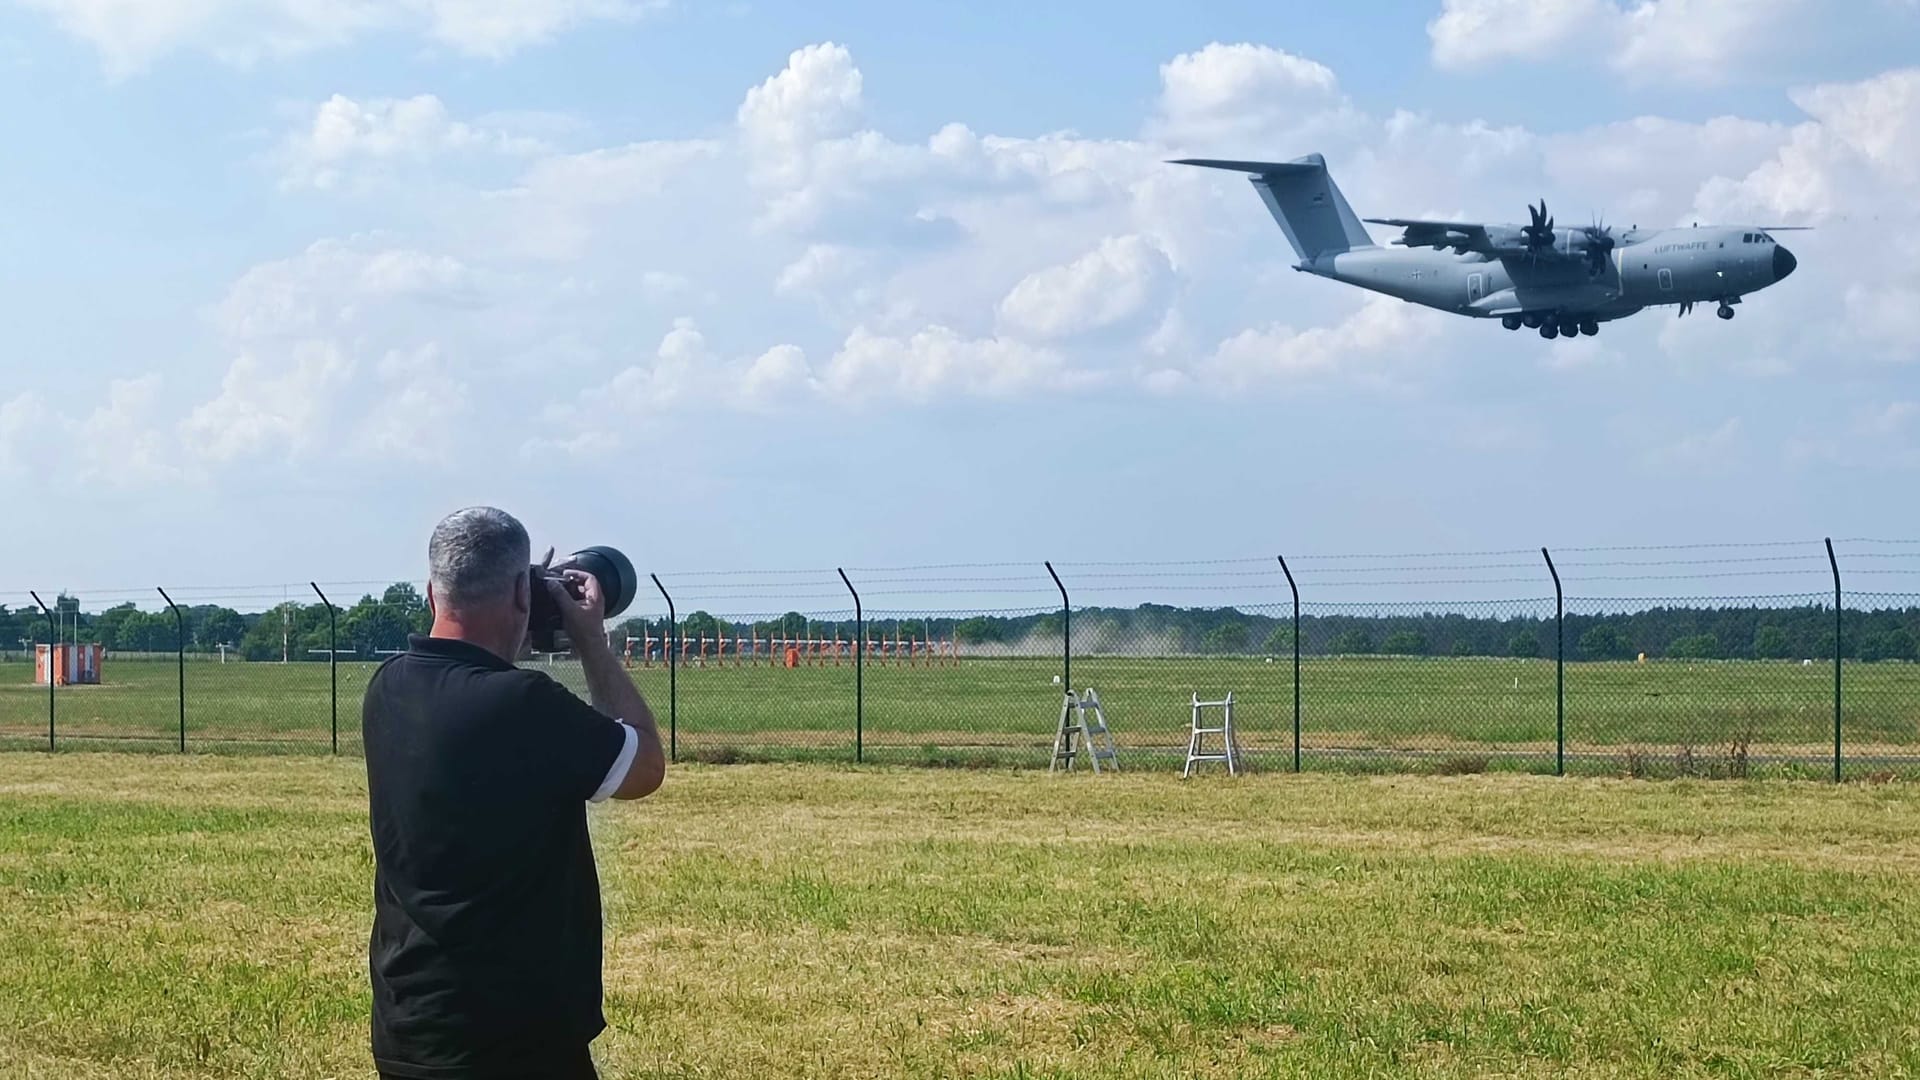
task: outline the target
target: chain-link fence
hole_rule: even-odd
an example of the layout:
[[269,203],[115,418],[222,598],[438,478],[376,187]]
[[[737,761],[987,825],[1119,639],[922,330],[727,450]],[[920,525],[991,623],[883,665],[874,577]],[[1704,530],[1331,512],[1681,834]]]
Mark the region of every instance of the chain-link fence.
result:
[[[1243,768],[1453,772],[1500,770],[1662,777],[1920,775],[1920,592],[1836,590],[1849,558],[1867,575],[1920,575],[1920,544],[1854,540],[1830,560],[1824,550],[1584,549],[1552,566],[1538,551],[1159,563],[670,574],[609,627],[608,639],[654,708],[678,761],[825,760],[968,766],[1048,767],[1069,691],[1097,691],[1124,769],[1179,769],[1187,763],[1194,701],[1231,699]],[[375,668],[430,624],[421,582],[255,590],[170,590],[143,606],[133,598],[102,606],[71,598],[0,612],[0,680],[0,747],[148,746],[205,751],[357,751],[362,693]],[[1600,597],[1607,583],[1679,580],[1799,585],[1745,596]],[[526,661],[586,694],[577,660],[542,654]],[[1322,601],[1315,594],[1373,590],[1425,598]],[[1517,599],[1447,599],[1524,585],[1536,590]]]

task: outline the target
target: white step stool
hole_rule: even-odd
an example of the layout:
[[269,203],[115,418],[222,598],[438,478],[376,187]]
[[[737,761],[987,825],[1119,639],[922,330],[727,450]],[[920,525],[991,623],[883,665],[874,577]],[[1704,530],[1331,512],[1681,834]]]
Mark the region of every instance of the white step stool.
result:
[[1070,771],[1083,748],[1093,772],[1099,774],[1103,762],[1114,771],[1119,771],[1116,747],[1097,695],[1091,687],[1078,696],[1069,689],[1064,696],[1049,773],[1065,768]]
[[[1195,764],[1203,762],[1224,762],[1230,775],[1238,775],[1238,750],[1233,723],[1233,695],[1230,691],[1222,701],[1201,701],[1196,693],[1192,694],[1189,748],[1182,778],[1190,776]],[[1217,735],[1221,737],[1222,748],[1219,752],[1207,753],[1202,746],[1206,735]],[[1218,725],[1210,726],[1206,723],[1204,709],[1220,709],[1221,719]]]

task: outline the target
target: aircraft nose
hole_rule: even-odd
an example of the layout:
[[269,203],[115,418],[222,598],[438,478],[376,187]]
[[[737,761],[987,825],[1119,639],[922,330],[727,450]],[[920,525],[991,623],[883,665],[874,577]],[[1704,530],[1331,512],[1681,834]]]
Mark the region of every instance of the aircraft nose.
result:
[[1773,266],[1774,280],[1778,282],[1793,273],[1797,265],[1797,260],[1785,246],[1776,245],[1773,257]]

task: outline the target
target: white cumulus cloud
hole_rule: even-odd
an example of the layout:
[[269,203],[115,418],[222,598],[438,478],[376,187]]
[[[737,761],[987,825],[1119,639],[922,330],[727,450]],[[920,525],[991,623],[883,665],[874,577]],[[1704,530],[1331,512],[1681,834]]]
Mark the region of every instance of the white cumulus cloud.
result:
[[829,41],[793,51],[784,69],[748,91],[737,111],[737,123],[749,143],[772,155],[785,155],[799,146],[852,133],[861,120],[863,79],[847,48]]
[[336,346],[325,342],[304,342],[270,356],[248,351],[235,359],[222,380],[218,396],[194,408],[180,424],[182,438],[191,451],[214,463],[229,463],[245,457],[294,458],[322,446],[335,435],[335,410],[338,397],[352,380],[356,364]]
[[1318,62],[1270,46],[1247,43],[1226,44],[1215,42],[1195,51],[1177,56],[1161,66],[1162,89],[1157,116],[1150,127],[1157,137],[1176,143],[1205,142],[1252,145],[1257,140],[1299,141],[1310,138],[1319,129],[1345,120],[1345,110],[1334,72]]
[[872,398],[899,398],[924,403],[946,394],[1000,396],[1037,389],[1082,386],[1099,380],[1097,374],[1073,367],[1065,356],[1055,350],[1007,338],[968,338],[950,328],[935,325],[903,337],[875,333],[857,327],[827,365],[822,380],[826,391],[836,398],[855,401]]
[[1808,0],[1567,0],[1444,0],[1441,11],[1427,26],[1435,65],[1444,69],[1466,69],[1506,60],[1565,66],[1569,59],[1593,58],[1618,71],[1643,80],[1669,82],[1716,82],[1731,76],[1742,65],[1791,48],[1798,37],[1818,28],[1822,9]]
[[1003,322],[1017,331],[1042,339],[1064,338],[1111,326],[1147,313],[1161,300],[1172,269],[1165,254],[1141,236],[1131,235],[1105,239],[1096,249],[1072,261],[1034,272],[1021,280],[1008,294],[998,309]]
[[26,6],[46,13],[66,32],[96,47],[108,72],[120,77],[138,72],[162,56],[180,50],[204,51],[226,62],[243,65],[343,44],[371,33],[403,33],[423,36],[467,55],[499,58],[576,25],[593,20],[631,20],[664,6],[664,0],[288,0],[18,0]]
[[452,119],[443,101],[429,93],[404,99],[377,99],[361,102],[336,93],[316,108],[310,127],[287,138],[281,150],[284,186],[326,189],[341,185],[347,177],[358,174],[364,182],[386,167],[398,163],[420,164],[448,154],[491,153],[521,156],[535,154],[543,148],[538,140],[487,129]]

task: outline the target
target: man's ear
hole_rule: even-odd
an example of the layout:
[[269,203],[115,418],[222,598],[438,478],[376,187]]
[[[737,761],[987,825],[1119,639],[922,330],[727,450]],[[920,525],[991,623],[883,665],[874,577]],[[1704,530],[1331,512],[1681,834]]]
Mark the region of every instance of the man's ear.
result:
[[431,615],[437,620],[438,615],[435,594],[433,584],[429,581],[426,587],[426,604]]
[[532,575],[530,571],[517,576],[514,594],[514,604],[516,612],[530,612],[531,602]]

